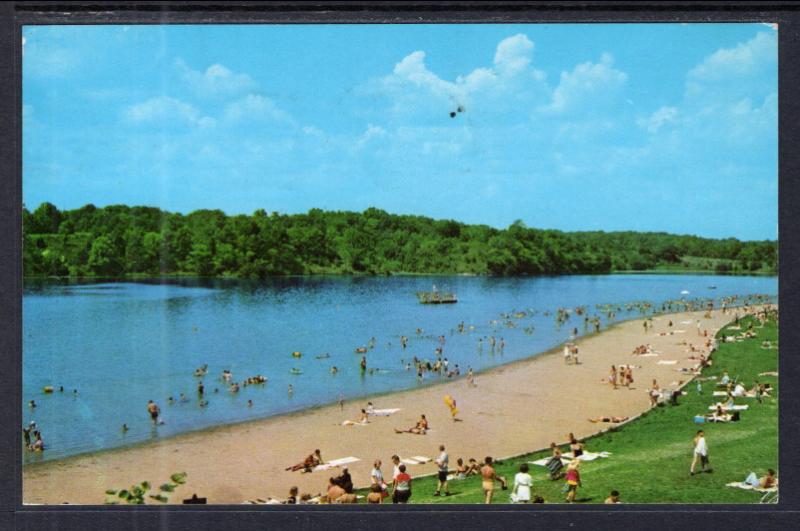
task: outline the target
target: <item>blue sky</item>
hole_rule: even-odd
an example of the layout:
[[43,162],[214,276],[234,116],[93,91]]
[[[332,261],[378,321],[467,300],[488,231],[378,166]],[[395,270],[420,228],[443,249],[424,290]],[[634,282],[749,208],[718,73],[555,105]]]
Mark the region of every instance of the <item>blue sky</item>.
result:
[[777,30],[768,24],[483,25],[24,26],[23,30],[23,200],[29,209],[49,200],[62,209],[113,204],[148,205],[185,213],[202,208],[218,208],[230,214],[250,213],[259,208],[288,214],[313,208],[360,211],[372,206],[395,213],[416,214],[505,227],[519,218],[532,227],[571,230],[646,230],[746,239],[777,239]]

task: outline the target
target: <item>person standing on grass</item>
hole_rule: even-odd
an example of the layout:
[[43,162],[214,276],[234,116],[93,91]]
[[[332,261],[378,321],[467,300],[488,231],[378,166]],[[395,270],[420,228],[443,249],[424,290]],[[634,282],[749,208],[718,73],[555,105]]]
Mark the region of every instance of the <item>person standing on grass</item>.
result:
[[393,482],[393,492],[392,497],[393,503],[398,504],[398,503],[403,504],[407,503],[412,494],[411,487],[412,477],[406,473],[406,464],[400,464],[398,468],[399,472]]
[[439,496],[441,491],[444,490],[445,497],[450,495],[447,478],[449,465],[449,457],[445,450],[445,446],[440,444],[439,449],[441,453],[435,461],[438,467],[438,481],[436,490],[433,496]]
[[529,473],[529,467],[527,463],[522,463],[519,468],[519,472],[514,476],[514,485],[511,497],[512,502],[519,503],[530,503],[531,497],[532,478]]
[[566,500],[567,503],[573,503],[577,492],[577,488],[582,485],[579,470],[580,462],[578,459],[574,459],[567,465],[566,480],[567,493]]
[[505,480],[501,477],[497,475],[493,465],[493,458],[488,456],[485,459],[485,465],[481,468],[482,486],[485,497],[485,504],[491,504],[494,490],[494,482],[495,480],[499,481],[504,489],[507,488]]
[[706,468],[708,464],[708,453],[707,444],[705,439],[703,430],[698,430],[698,431],[693,441],[694,445],[693,459],[690,468],[690,475],[695,475],[695,470],[698,460],[701,466],[701,471],[706,472],[711,472],[711,468]]

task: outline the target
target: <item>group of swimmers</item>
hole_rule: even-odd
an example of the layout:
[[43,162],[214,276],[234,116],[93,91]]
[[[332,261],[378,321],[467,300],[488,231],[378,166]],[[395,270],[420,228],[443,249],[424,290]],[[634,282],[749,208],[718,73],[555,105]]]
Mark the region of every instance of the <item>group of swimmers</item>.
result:
[[41,452],[45,450],[45,446],[41,432],[38,428],[35,421],[31,421],[28,426],[22,428],[24,446],[26,450],[36,452]]

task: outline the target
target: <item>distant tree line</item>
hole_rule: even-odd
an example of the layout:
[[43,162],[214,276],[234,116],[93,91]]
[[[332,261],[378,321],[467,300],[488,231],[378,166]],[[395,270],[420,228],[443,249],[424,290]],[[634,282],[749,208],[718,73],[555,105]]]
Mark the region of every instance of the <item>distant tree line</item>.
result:
[[624,270],[647,270],[680,263],[686,256],[712,259],[717,270],[775,271],[777,262],[777,242],[705,238],[657,233],[617,232],[567,232],[527,228],[520,220],[505,229],[406,215],[394,215],[375,208],[357,212],[311,210],[307,213],[286,215],[258,210],[251,215],[229,216],[218,210],[200,210],[184,215],[149,207],[116,205],[98,208],[90,204],[78,209],[61,211],[51,203],[43,203],[32,212],[23,209],[23,260],[25,276],[104,276],[181,274],[259,278],[278,275],[431,273],[440,274],[528,275],[606,273]]

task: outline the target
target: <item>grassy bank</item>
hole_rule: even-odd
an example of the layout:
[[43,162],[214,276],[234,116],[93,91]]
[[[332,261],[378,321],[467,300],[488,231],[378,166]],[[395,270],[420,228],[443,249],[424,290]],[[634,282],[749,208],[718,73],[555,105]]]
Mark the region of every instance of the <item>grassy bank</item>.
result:
[[[722,398],[712,396],[714,381],[704,382],[700,393],[694,383],[687,386],[678,406],[665,405],[655,408],[631,423],[585,441],[587,450],[612,452],[612,457],[583,463],[581,473],[583,485],[578,491],[577,502],[602,503],[611,490],[618,490],[624,503],[757,503],[761,497],[761,493],[726,487],[726,483],[743,480],[751,470],[762,476],[768,467],[778,470],[778,424],[777,377],[758,377],[761,372],[778,371],[778,349],[761,349],[763,340],[777,341],[777,324],[771,320],[763,329],[757,329],[758,337],[732,343],[722,343],[714,356],[714,365],[704,371],[703,376],[721,376],[726,369],[732,378],[738,377],[749,389],[755,380],[771,383],[776,390],[761,405],[754,398],[739,398],[736,403],[749,404],[751,408],[741,412],[740,422],[695,424],[692,417],[708,412],[708,406]],[[483,497],[479,477],[450,482],[451,497],[432,497],[436,484],[435,476],[414,479],[412,503],[482,503]],[[563,480],[549,481],[545,468],[532,465],[530,472],[534,480],[533,494],[542,496],[548,504],[564,502]],[[689,471],[692,455],[692,439],[700,427],[705,430],[713,472],[690,476]],[[503,461],[496,470],[511,482],[520,464],[548,456],[550,452],[539,452]],[[493,503],[509,503],[508,491],[500,491],[498,486]],[[637,382],[635,392],[645,393],[648,382]],[[717,336],[737,333],[726,326]],[[457,457],[474,457],[481,461],[485,456],[451,456],[451,466]],[[749,318],[742,320],[743,329]]]

